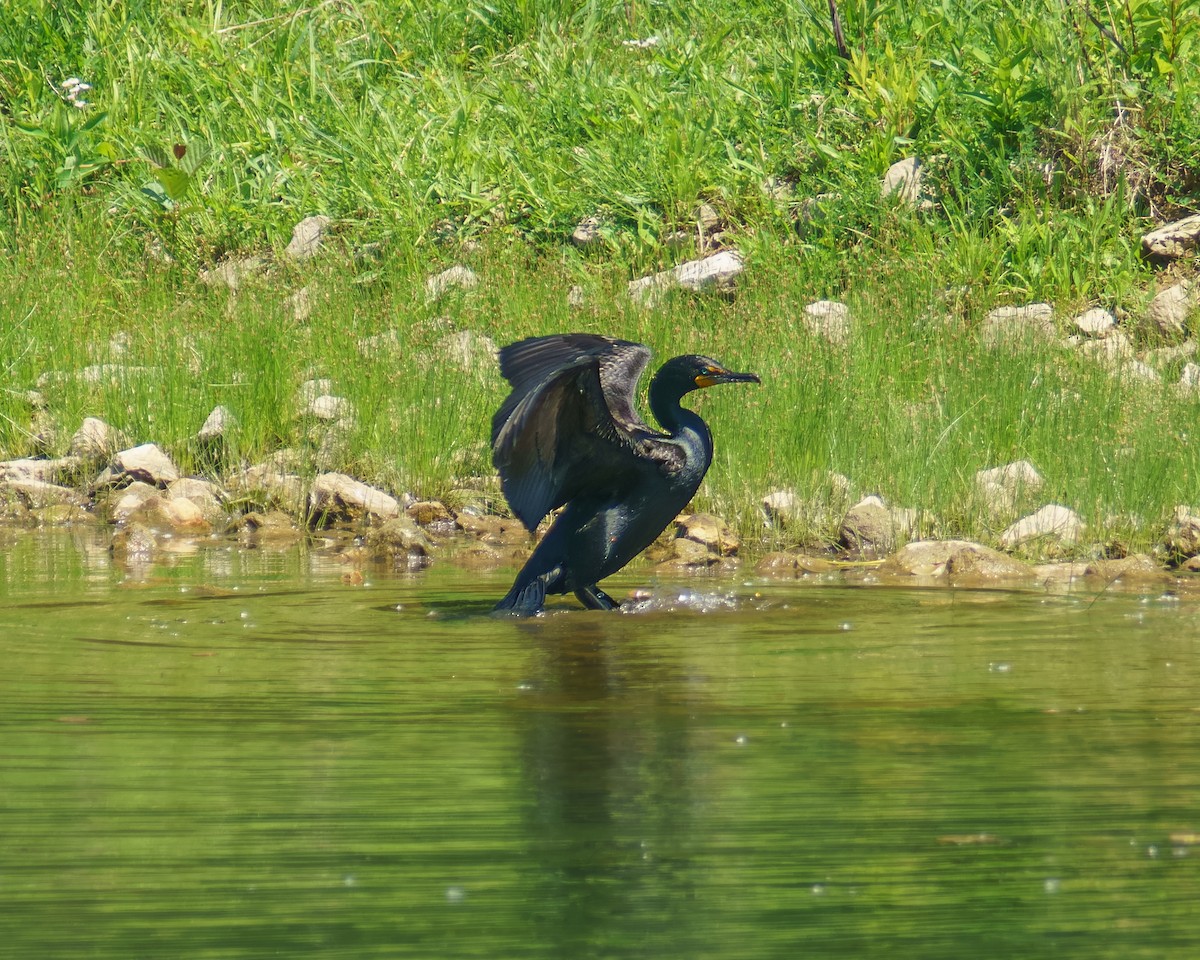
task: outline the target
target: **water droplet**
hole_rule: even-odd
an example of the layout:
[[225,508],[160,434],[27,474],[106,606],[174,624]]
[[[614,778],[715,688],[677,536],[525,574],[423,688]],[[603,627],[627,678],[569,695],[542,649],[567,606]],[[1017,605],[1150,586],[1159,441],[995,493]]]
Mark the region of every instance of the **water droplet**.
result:
[[742,746],[748,744],[748,737],[745,735],[739,735],[735,738],[734,742],[738,745]]
[[844,621],[838,625],[838,629],[843,632],[847,632],[853,629],[852,623],[848,621]]
[[357,879],[353,874],[349,874],[343,877],[343,885],[349,888],[357,886]]
[[816,883],[811,886],[811,893],[815,896],[820,896],[825,894],[826,888],[824,884]]
[[445,892],[445,896],[448,903],[461,903],[466,897],[466,893],[465,889],[459,886],[448,886]]
[[1007,673],[1012,671],[1012,664],[1005,662],[990,662],[988,668],[990,672],[999,673]]
[[1151,858],[1156,858],[1159,852],[1157,846],[1153,845],[1149,845],[1146,850],[1147,856]]
[[1043,883],[1044,891],[1048,894],[1058,893],[1061,888],[1061,881],[1057,878],[1047,878]]
[[403,610],[403,608],[402,604],[396,604],[393,609],[398,612],[399,612]]
[[789,723],[787,721],[783,721],[780,723],[780,727],[785,729],[789,727]]
[[251,617],[249,611],[243,610],[239,615],[241,620],[247,620]]

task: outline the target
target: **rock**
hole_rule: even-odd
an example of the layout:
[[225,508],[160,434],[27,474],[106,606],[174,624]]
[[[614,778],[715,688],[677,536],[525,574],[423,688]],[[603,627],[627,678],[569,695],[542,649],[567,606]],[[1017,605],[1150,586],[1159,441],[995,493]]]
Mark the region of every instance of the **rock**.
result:
[[701,203],[697,209],[696,214],[696,222],[701,234],[708,234],[720,227],[721,220],[720,214],[714,207],[706,203]]
[[676,519],[676,536],[697,542],[721,556],[736,556],[740,547],[740,541],[732,529],[724,520],[711,514],[700,513]]
[[479,279],[476,273],[464,265],[454,265],[438,274],[428,278],[426,282],[426,298],[427,302],[439,299],[452,290],[456,289],[466,291],[472,289],[478,285]]
[[184,476],[168,485],[167,492],[171,497],[189,500],[199,509],[202,517],[211,524],[218,525],[225,515],[224,503],[225,499],[224,491],[215,484],[205,480]]
[[169,457],[152,442],[119,452],[114,456],[111,468],[117,476],[126,476],[164,487],[180,477],[180,473]]
[[456,516],[456,524],[463,532],[485,543],[507,546],[514,546],[528,542],[529,535],[521,523],[515,519],[461,512]]
[[285,250],[285,254],[290,258],[297,261],[303,261],[311,258],[318,252],[331,221],[326,215],[316,215],[305,218],[294,226],[291,239]]
[[927,194],[925,186],[925,167],[918,157],[909,157],[892,164],[885,173],[882,179],[880,193],[883,198],[894,196],[910,207],[918,209],[926,209],[933,206],[933,202]]
[[210,442],[222,439],[236,425],[237,420],[228,408],[222,405],[217,405],[209,414],[196,436],[199,441]]
[[983,342],[989,346],[1016,343],[1032,336],[1041,339],[1051,339],[1054,335],[1053,308],[1044,302],[1020,306],[1004,306],[993,309],[984,318],[981,330]]
[[1135,554],[1124,558],[1093,561],[1086,566],[1084,575],[1104,580],[1110,583],[1120,582],[1131,583],[1165,583],[1172,579],[1154,559],[1145,554]]
[[849,509],[840,526],[839,536],[842,544],[849,548],[871,554],[877,554],[892,550],[899,541],[909,539],[915,532],[917,521],[916,512],[909,508],[898,508],[887,505],[880,497],[873,495],[863,499]]
[[574,284],[569,289],[567,295],[567,303],[570,308],[577,311],[586,305],[586,294],[582,285]]
[[811,497],[802,499],[794,488],[784,488],[773,491],[765,496],[761,502],[763,516],[767,526],[788,529],[807,524],[813,527],[830,525],[839,520],[847,510],[851,493],[851,483],[848,478],[833,471],[815,471],[811,479]]
[[670,569],[688,569],[692,570],[706,568],[721,563],[721,555],[703,544],[684,537],[680,537],[670,541],[658,566]]
[[183,497],[175,497],[157,492],[144,500],[126,517],[129,522],[137,521],[156,531],[171,533],[201,534],[210,532],[212,526],[205,518],[201,509],[190,499]]
[[285,472],[272,462],[252,466],[229,477],[225,484],[226,489],[233,498],[266,507],[278,507],[294,515],[302,512],[306,492],[304,482],[299,476]]
[[398,330],[389,330],[361,338],[356,343],[356,348],[359,354],[365,357],[373,357],[381,355],[399,354],[404,347],[403,338]]
[[1118,367],[1117,373],[1124,379],[1149,384],[1155,384],[1161,382],[1161,377],[1154,368],[1136,359],[1130,359]]
[[1144,253],[1148,256],[1177,259],[1194,255],[1200,242],[1200,215],[1193,215],[1158,228],[1143,236],[1142,243]]
[[1186,360],[1196,355],[1197,349],[1197,340],[1187,340],[1182,343],[1166,347],[1159,348],[1147,351],[1142,358],[1146,363],[1160,370],[1164,367],[1181,360]]
[[491,338],[471,331],[460,331],[446,335],[438,340],[434,347],[437,356],[460,370],[466,371],[484,372],[491,376],[496,364],[497,346]]
[[765,555],[756,566],[756,572],[764,575],[787,576],[823,575],[835,573],[838,569],[835,564],[821,558],[793,552],[776,551]]
[[1175,561],[1200,555],[1200,510],[1184,505],[1175,506],[1173,518],[1168,525],[1163,538],[1163,545],[1170,558]]
[[243,542],[255,542],[264,540],[276,542],[291,542],[304,537],[304,532],[288,514],[275,510],[264,512],[251,512],[244,515],[233,525],[232,529]]
[[1181,391],[1188,393],[1195,393],[1200,392],[1200,365],[1190,362],[1186,364],[1181,372],[1181,377],[1178,385]]
[[1043,485],[1042,477],[1032,463],[1026,459],[997,467],[978,471],[975,476],[975,489],[990,515],[1011,513],[1024,496],[1037,493]]
[[299,407],[308,408],[320,396],[333,394],[333,380],[326,378],[313,378],[305,381],[299,386],[297,396]]
[[453,515],[445,505],[438,501],[417,501],[406,508],[405,512],[407,516],[420,526],[427,526],[434,523],[450,522],[454,520]]
[[126,562],[145,562],[151,560],[157,549],[157,542],[152,531],[141,524],[133,523],[115,530],[110,546],[110,551],[116,559]]
[[107,522],[115,524],[125,523],[151,498],[158,495],[159,488],[141,481],[135,481],[108,497],[101,505],[102,514]]
[[262,257],[253,256],[226,260],[209,269],[201,270],[199,274],[201,282],[212,287],[224,286],[235,295],[243,281],[265,270],[268,262]]
[[27,510],[37,510],[57,506],[64,506],[81,513],[87,510],[88,500],[74,489],[49,482],[44,479],[0,479],[0,500],[9,501],[18,501]]
[[602,222],[598,216],[588,216],[578,223],[571,236],[571,241],[577,246],[584,247],[592,245],[601,239],[600,227]]
[[406,516],[397,516],[386,521],[379,527],[370,531],[366,538],[366,545],[378,555],[402,561],[410,568],[419,567],[428,565],[433,546],[428,537],[412,519]]
[[803,515],[803,506],[800,497],[793,488],[783,488],[771,492],[764,496],[761,502],[761,507],[765,521],[768,526],[775,526],[785,528],[801,519]]
[[296,323],[305,323],[310,319],[312,312],[312,299],[310,287],[306,286],[293,292],[283,302],[284,308]]
[[120,437],[117,431],[103,420],[93,417],[86,417],[69,442],[68,454],[88,461],[99,462],[109,460],[120,444]]
[[59,458],[45,459],[23,458],[0,462],[0,481],[29,482],[65,485],[76,479],[86,467],[85,461],[76,455]]
[[907,544],[885,562],[879,571],[903,575],[934,577],[946,577],[956,582],[1028,578],[1033,576],[1032,568],[998,551],[977,543],[961,540],[918,541]]
[[1064,506],[1056,504],[1049,504],[1009,526],[1001,535],[1000,541],[1002,546],[1009,549],[1028,544],[1036,540],[1048,541],[1064,546],[1069,546],[1077,541],[1086,527],[1075,512]]
[[1094,307],[1075,317],[1071,322],[1072,326],[1088,337],[1105,338],[1117,330],[1117,320],[1111,312],[1102,308]]
[[492,569],[509,564],[515,561],[519,563],[521,558],[513,556],[511,552],[501,550],[484,542],[474,541],[456,544],[449,559],[456,566],[471,569]]
[[713,289],[722,290],[731,289],[735,280],[744,270],[744,260],[739,252],[731,249],[721,251],[708,257],[683,263],[672,269],[628,282],[628,292],[633,302],[652,307],[666,290],[677,287],[697,291]]
[[1200,295],[1200,289],[1193,281],[1184,280],[1158,293],[1151,301],[1147,310],[1148,319],[1157,326],[1160,332],[1168,336],[1177,336],[1186,333],[1186,322]]
[[352,403],[346,398],[324,394],[313,398],[306,410],[307,415],[317,420],[326,421],[343,421],[349,423],[353,421],[354,415],[354,409]]
[[804,309],[803,321],[806,328],[813,334],[836,346],[844,346],[850,339],[851,317],[848,306],[838,301],[822,300],[808,304]]
[[159,368],[106,363],[89,365],[74,371],[53,370],[44,372],[38,377],[36,384],[39,389],[52,388],[65,383],[73,382],[94,385],[107,385],[117,389],[131,380],[153,376],[160,373]]
[[395,497],[341,473],[330,472],[318,475],[314,480],[308,499],[309,515],[322,527],[338,521],[379,523],[401,515],[401,506]]
[[1133,346],[1127,337],[1119,331],[1115,331],[1102,339],[1087,340],[1081,346],[1081,351],[1086,355],[1111,364],[1119,368],[1124,362],[1133,359],[1135,352]]

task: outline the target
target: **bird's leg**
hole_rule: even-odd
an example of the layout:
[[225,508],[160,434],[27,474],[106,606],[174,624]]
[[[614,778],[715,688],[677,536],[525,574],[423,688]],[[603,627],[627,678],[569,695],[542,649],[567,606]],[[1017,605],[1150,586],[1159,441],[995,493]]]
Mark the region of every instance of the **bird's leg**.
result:
[[576,596],[588,609],[610,610],[609,611],[618,609],[619,604],[595,584],[588,586],[580,587],[574,591]]

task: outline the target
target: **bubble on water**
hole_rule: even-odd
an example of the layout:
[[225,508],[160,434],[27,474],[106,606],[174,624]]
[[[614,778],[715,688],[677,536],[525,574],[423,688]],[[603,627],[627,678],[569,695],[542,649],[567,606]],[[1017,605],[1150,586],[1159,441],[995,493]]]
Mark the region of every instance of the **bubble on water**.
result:
[[789,723],[787,721],[783,721],[779,724],[781,728],[785,729],[789,727]]
[[1011,663],[1005,662],[991,662],[988,667],[989,672],[1000,673],[1009,673],[1012,669]]
[[741,746],[748,745],[749,739],[745,734],[741,734],[736,736],[734,740],[735,744]]
[[350,888],[357,886],[357,879],[353,874],[348,874],[343,877],[343,886]]
[[447,903],[455,904],[463,902],[466,898],[466,892],[464,888],[460,886],[453,885],[446,888],[445,895]]
[[1159,851],[1157,845],[1149,845],[1146,849],[1146,855],[1151,858],[1157,858]]
[[850,621],[845,621],[838,624],[838,629],[843,632],[847,632],[853,630],[853,625]]
[[249,611],[243,609],[239,615],[241,620],[248,620],[251,615]]
[[393,609],[397,612],[401,612],[403,609],[403,605],[398,603],[394,605]]
[[819,883],[815,883],[810,887],[810,892],[815,896],[820,896],[826,894],[826,885]]
[[526,692],[532,691],[536,688],[532,682],[523,681],[517,684],[516,687],[517,691]]
[[1044,891],[1048,894],[1054,894],[1059,892],[1061,888],[1061,880],[1057,878],[1046,878],[1043,885]]

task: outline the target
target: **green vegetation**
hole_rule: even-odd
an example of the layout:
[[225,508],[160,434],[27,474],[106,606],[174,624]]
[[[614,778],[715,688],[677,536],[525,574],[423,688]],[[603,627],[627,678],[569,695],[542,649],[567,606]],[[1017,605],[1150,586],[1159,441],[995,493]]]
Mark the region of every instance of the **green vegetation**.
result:
[[[838,57],[825,0],[664,4],[351,0],[336,3],[17,0],[0,10],[0,455],[59,452],[84,415],[104,417],[137,442],[158,441],[189,470],[202,466],[190,439],[217,402],[237,415],[236,455],[247,462],[306,441],[296,389],[309,377],[328,376],[359,413],[338,467],[373,482],[435,495],[489,470],[485,436],[503,385],[487,364],[460,370],[436,346],[451,329],[472,331],[499,341],[575,328],[645,340],[661,355],[699,350],[763,375],[763,389],[701,398],[720,448],[701,502],[755,531],[759,497],[780,485],[815,494],[814,472],[834,468],[864,491],[931,511],[935,533],[994,538],[971,492],[974,471],[1026,456],[1047,478],[1043,495],[1079,510],[1097,542],[1146,546],[1176,502],[1200,502],[1200,461],[1190,436],[1200,403],[1177,392],[1178,362],[1160,384],[1140,385],[1053,343],[987,348],[977,333],[982,316],[997,304],[1051,301],[1060,323],[1092,304],[1114,309],[1138,348],[1158,345],[1143,310],[1165,278],[1140,256],[1139,238],[1151,223],[1193,210],[1200,195],[1200,4],[1194,0],[1130,0],[1104,7],[1046,1],[842,3],[849,60]],[[733,299],[679,293],[650,310],[629,304],[625,281],[709,250],[694,222],[698,204],[710,204],[749,265]],[[334,219],[334,235],[314,261],[279,260],[233,295],[198,278],[220,260],[283,250],[298,219],[317,212]],[[879,195],[880,178],[891,162],[913,153],[933,159],[937,206],[917,213]],[[848,302],[856,319],[849,346],[832,348],[803,329],[802,306],[821,297]],[[95,382],[60,378],[40,387],[60,433],[39,447],[26,394],[45,372],[119,364]],[[480,287],[427,303],[424,278],[458,261],[480,273]],[[579,219],[599,215],[602,241],[581,251],[566,240]],[[362,339],[393,330],[398,348],[363,355]],[[287,297],[307,286],[312,315],[298,320]],[[566,292],[578,284],[585,305],[569,308]]]

